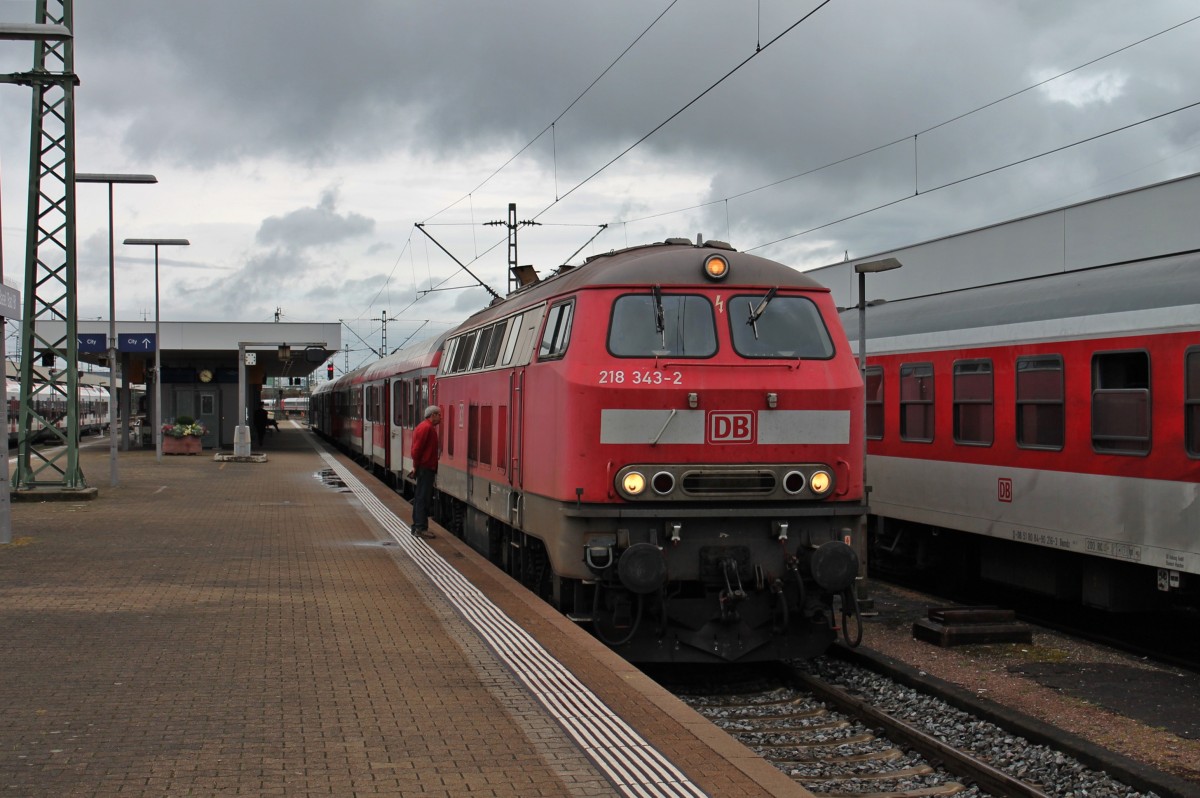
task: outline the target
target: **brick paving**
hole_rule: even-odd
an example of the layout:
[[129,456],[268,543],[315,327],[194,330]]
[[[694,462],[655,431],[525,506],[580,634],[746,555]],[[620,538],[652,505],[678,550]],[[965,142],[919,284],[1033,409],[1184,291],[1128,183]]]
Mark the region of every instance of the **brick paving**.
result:
[[[109,487],[107,443],[85,439],[82,467],[100,497],[90,502],[13,503],[13,543],[0,551],[0,796],[608,796],[617,792],[479,639],[349,494],[324,484],[310,434],[286,425],[268,437],[267,463],[217,463],[208,456],[155,458],[153,450],[120,453],[120,487]],[[711,796],[804,794],[778,773],[665,694],[641,674],[498,573],[442,530],[432,544]],[[408,519],[408,504],[379,486],[375,494],[400,516]]]

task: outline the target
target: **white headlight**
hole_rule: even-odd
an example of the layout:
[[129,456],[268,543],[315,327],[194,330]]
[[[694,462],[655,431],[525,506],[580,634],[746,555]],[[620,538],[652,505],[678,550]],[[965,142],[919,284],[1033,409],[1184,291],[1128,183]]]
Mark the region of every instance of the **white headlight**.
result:
[[636,471],[630,471],[623,476],[622,481],[622,486],[623,492],[630,496],[635,496],[639,495],[645,490],[646,482],[644,475]]

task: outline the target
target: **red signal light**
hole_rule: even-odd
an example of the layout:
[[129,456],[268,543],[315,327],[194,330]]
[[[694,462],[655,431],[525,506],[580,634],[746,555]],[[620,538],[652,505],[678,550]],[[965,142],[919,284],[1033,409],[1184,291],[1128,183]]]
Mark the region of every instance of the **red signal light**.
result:
[[327,379],[332,380],[334,376],[334,365],[331,363],[327,363]]

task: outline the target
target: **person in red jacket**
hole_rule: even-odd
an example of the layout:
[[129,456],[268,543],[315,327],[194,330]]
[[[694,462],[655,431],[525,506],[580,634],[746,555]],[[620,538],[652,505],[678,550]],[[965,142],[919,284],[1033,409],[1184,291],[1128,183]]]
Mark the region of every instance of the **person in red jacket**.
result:
[[411,455],[416,484],[413,505],[413,522],[411,530],[412,534],[419,537],[431,538],[435,537],[428,529],[428,515],[432,491],[436,476],[440,451],[440,443],[438,429],[441,419],[440,409],[434,404],[425,409],[424,420],[415,428],[411,450]]

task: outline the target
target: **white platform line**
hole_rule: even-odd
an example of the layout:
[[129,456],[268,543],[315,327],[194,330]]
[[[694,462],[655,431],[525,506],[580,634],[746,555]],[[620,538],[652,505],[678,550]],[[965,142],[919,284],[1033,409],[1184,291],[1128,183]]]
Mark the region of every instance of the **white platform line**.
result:
[[622,793],[633,798],[669,798],[677,796],[704,798],[706,794],[687,779],[666,757],[642,738],[524,630],[422,540],[411,535],[409,526],[396,516],[351,473],[326,451],[319,453],[368,510],[533,695]]

